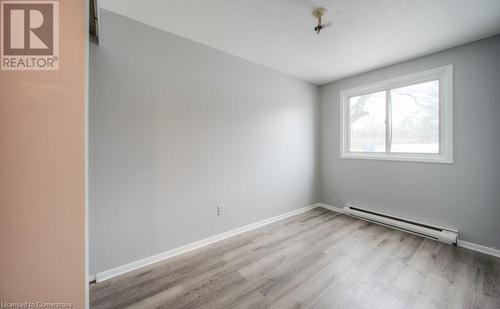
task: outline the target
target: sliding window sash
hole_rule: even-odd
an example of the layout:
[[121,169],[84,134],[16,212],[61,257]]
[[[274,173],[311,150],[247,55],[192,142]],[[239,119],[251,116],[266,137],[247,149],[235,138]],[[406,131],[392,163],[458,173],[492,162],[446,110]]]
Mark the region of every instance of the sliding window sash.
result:
[[[422,162],[453,164],[453,65],[447,65],[436,68],[362,86],[350,89],[340,91],[340,142],[340,158],[353,159],[361,159],[384,160]],[[439,153],[435,154],[431,153],[396,153],[392,152],[392,106],[391,89],[429,81],[439,79]],[[382,91],[386,91],[385,152],[350,152],[350,113],[349,98],[352,97]]]
[[386,109],[385,130],[385,150],[386,154],[391,152],[392,140],[392,107],[391,94],[390,89],[386,89]]

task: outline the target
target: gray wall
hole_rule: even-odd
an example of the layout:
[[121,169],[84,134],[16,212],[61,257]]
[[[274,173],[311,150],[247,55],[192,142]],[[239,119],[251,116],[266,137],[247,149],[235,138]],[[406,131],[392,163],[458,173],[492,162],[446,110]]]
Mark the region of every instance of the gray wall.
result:
[[[393,214],[460,230],[460,239],[500,249],[500,41],[500,36],[491,38],[392,66],[325,85],[320,88],[320,124],[320,177],[322,202],[340,207],[346,202]],[[455,164],[417,163],[387,161],[339,159],[339,91],[373,82],[444,65],[454,64],[454,152]]]
[[[500,163],[500,36],[495,37],[332,83],[318,88],[312,85],[235,57],[106,11],[101,12],[101,45],[91,45],[90,150],[90,273],[93,274],[260,220],[321,201],[339,207],[348,202],[397,215],[458,229],[461,239],[500,249]],[[445,164],[339,159],[339,90],[440,66],[454,64],[454,165]],[[225,204],[225,216],[216,217],[217,203]]]
[[[101,13],[100,46],[91,45],[90,152],[90,273],[94,274],[118,266],[317,202],[318,176],[318,87],[210,48],[139,23],[107,11]],[[221,218],[216,215],[217,203],[225,203],[225,214]]]

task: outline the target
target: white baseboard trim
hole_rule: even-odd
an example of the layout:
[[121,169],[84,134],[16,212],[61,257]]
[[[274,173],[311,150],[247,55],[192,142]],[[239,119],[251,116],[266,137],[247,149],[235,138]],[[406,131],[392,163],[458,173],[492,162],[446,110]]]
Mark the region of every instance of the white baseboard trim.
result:
[[341,208],[334,206],[322,203],[316,203],[317,207],[319,207],[336,212],[343,213],[344,213],[342,208]]
[[[498,257],[500,257],[500,250],[498,249],[493,248],[480,245],[462,240],[458,239],[457,246],[469,249],[475,251]],[[317,206],[322,208],[341,213],[343,213],[343,212],[342,208],[336,207],[331,205],[320,203],[317,204]]]
[[300,214],[321,206],[318,204],[308,206],[304,207],[280,215],[257,222],[238,228],[189,244],[173,249],[136,261],[90,276],[90,278],[95,278],[97,283],[137,269],[187,252],[197,249],[222,240],[263,226]]
[[475,251],[483,253],[497,257],[500,257],[500,250],[498,249],[493,248],[484,246],[469,242],[461,240],[458,240],[457,246],[465,248]]
[[89,275],[88,279],[89,281],[89,283],[96,281],[96,275]]

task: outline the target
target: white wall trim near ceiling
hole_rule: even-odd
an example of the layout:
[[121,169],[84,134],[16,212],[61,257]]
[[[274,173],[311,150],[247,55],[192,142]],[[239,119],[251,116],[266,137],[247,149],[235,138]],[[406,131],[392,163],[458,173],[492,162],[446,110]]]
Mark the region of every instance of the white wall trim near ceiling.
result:
[[139,260],[99,273],[90,277],[91,279],[95,279],[97,283],[117,276],[166,259],[200,248],[228,238],[254,229],[282,220],[305,212],[313,209],[319,207],[319,204],[316,204],[304,207],[276,216],[266,219],[238,228],[189,244],[173,249]]
[[[469,242],[462,240],[459,239],[457,245],[457,246],[469,249],[478,252],[490,255],[497,257],[500,257],[500,250],[495,248],[485,246]],[[343,209],[338,207],[326,204],[320,203],[319,203],[315,205],[322,208],[341,213],[344,213]]]

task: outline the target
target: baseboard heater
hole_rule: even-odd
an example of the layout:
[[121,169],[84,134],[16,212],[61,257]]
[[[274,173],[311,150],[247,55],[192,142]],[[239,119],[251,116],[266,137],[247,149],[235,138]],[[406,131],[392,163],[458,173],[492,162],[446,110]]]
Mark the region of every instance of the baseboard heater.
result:
[[456,245],[458,237],[458,232],[453,230],[439,227],[437,227],[426,224],[392,216],[385,214],[357,207],[352,205],[346,204],[344,207],[343,212],[348,215],[379,224],[414,234],[446,243]]

